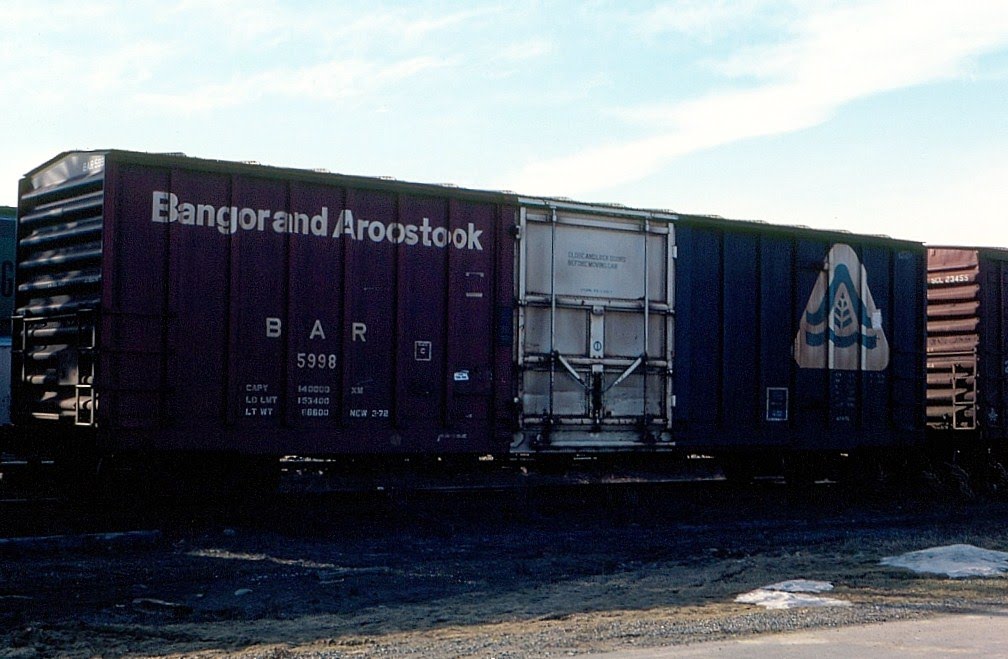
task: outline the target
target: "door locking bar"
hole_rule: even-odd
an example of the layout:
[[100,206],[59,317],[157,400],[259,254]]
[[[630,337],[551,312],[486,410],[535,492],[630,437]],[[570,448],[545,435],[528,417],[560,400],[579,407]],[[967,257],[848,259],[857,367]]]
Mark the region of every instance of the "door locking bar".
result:
[[555,357],[573,377],[576,380],[586,389],[589,389],[590,387],[564,356],[558,353],[554,353]]
[[[605,393],[622,382],[634,372],[644,361],[644,357],[640,356],[625,369],[615,380],[601,391]],[[576,381],[580,383],[586,390],[590,390],[593,386],[586,382],[583,378],[563,355],[556,353],[554,356]],[[595,372],[595,366],[601,365],[593,365],[593,372]]]
[[632,374],[644,361],[644,357],[640,356],[614,381],[609,386],[604,389],[603,393],[607,392],[614,387],[619,384]]

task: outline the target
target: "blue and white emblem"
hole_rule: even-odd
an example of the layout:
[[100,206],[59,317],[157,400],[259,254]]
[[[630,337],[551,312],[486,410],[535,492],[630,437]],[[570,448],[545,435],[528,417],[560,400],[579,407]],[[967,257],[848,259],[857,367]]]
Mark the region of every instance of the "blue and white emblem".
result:
[[836,244],[831,248],[803,313],[794,346],[794,358],[801,368],[828,368],[834,370],[856,370],[879,371],[887,367],[889,359],[889,347],[882,324],[882,313],[877,309],[868,285],[867,273],[853,249],[845,244]]

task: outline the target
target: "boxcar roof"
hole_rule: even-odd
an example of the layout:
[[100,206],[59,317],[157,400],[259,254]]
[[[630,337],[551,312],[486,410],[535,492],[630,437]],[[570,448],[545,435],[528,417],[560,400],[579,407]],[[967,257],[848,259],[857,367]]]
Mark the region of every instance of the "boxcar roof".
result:
[[859,234],[837,229],[818,229],[806,226],[778,224],[755,220],[728,219],[720,216],[631,207],[609,203],[579,202],[567,198],[522,196],[510,191],[494,191],[458,187],[448,184],[419,183],[390,178],[341,174],[326,171],[274,166],[251,162],[228,161],[193,157],[180,153],[153,153],[113,149],[83,149],[65,151],[26,173],[24,178],[29,178],[71,155],[88,154],[102,155],[114,161],[156,167],[179,167],[202,172],[238,174],[270,179],[315,182],[359,188],[421,195],[446,196],[469,200],[518,206],[525,205],[549,206],[576,212],[608,213],[618,215],[646,217],[659,221],[676,221],[726,230],[741,230],[759,234],[790,235],[800,238],[885,245],[907,249],[924,249],[922,242],[872,234]]
[[954,245],[942,244],[926,244],[926,248],[938,250],[955,250],[976,251],[986,257],[1002,260],[1008,260],[1008,248],[987,246]]

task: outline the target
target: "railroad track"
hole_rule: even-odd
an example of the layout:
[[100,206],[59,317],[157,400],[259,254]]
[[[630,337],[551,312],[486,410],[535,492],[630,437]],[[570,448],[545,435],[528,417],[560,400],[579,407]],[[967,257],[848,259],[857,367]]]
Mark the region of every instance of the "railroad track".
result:
[[163,491],[138,474],[118,474],[113,485],[94,491],[61,488],[54,464],[9,460],[0,463],[0,537],[116,532],[157,528],[172,536],[210,528],[245,527],[299,534],[325,533],[332,529],[360,527],[380,532],[382,524],[403,528],[413,525],[450,528],[471,523],[492,525],[501,521],[561,515],[572,520],[613,519],[616,523],[659,522],[675,526],[762,523],[808,524],[825,519],[848,521],[850,510],[878,510],[887,521],[894,514],[920,514],[962,501],[948,491],[923,493],[914,485],[903,488],[890,484],[821,482],[792,488],[772,477],[748,484],[726,481],[705,465],[678,473],[616,472],[577,468],[545,473],[515,469],[488,474],[423,473],[395,475],[328,473],[314,465],[286,466],[278,484],[243,483],[233,489],[218,483],[204,492],[191,489]]

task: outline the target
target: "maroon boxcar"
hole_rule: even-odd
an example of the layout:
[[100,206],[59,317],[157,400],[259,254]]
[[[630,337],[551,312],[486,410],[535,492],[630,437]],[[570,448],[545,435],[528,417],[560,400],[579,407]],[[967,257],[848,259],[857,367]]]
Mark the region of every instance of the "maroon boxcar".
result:
[[958,446],[1000,446],[1008,436],[1008,326],[1008,250],[990,248],[934,247],[928,249],[928,426],[934,430],[947,432],[960,439]]
[[20,274],[15,323],[15,422],[27,427],[92,431],[100,451],[189,450],[279,454],[502,453],[509,447],[513,422],[512,298],[514,209],[506,195],[189,158],[118,151],[66,152],[26,175],[20,186],[18,259]]

